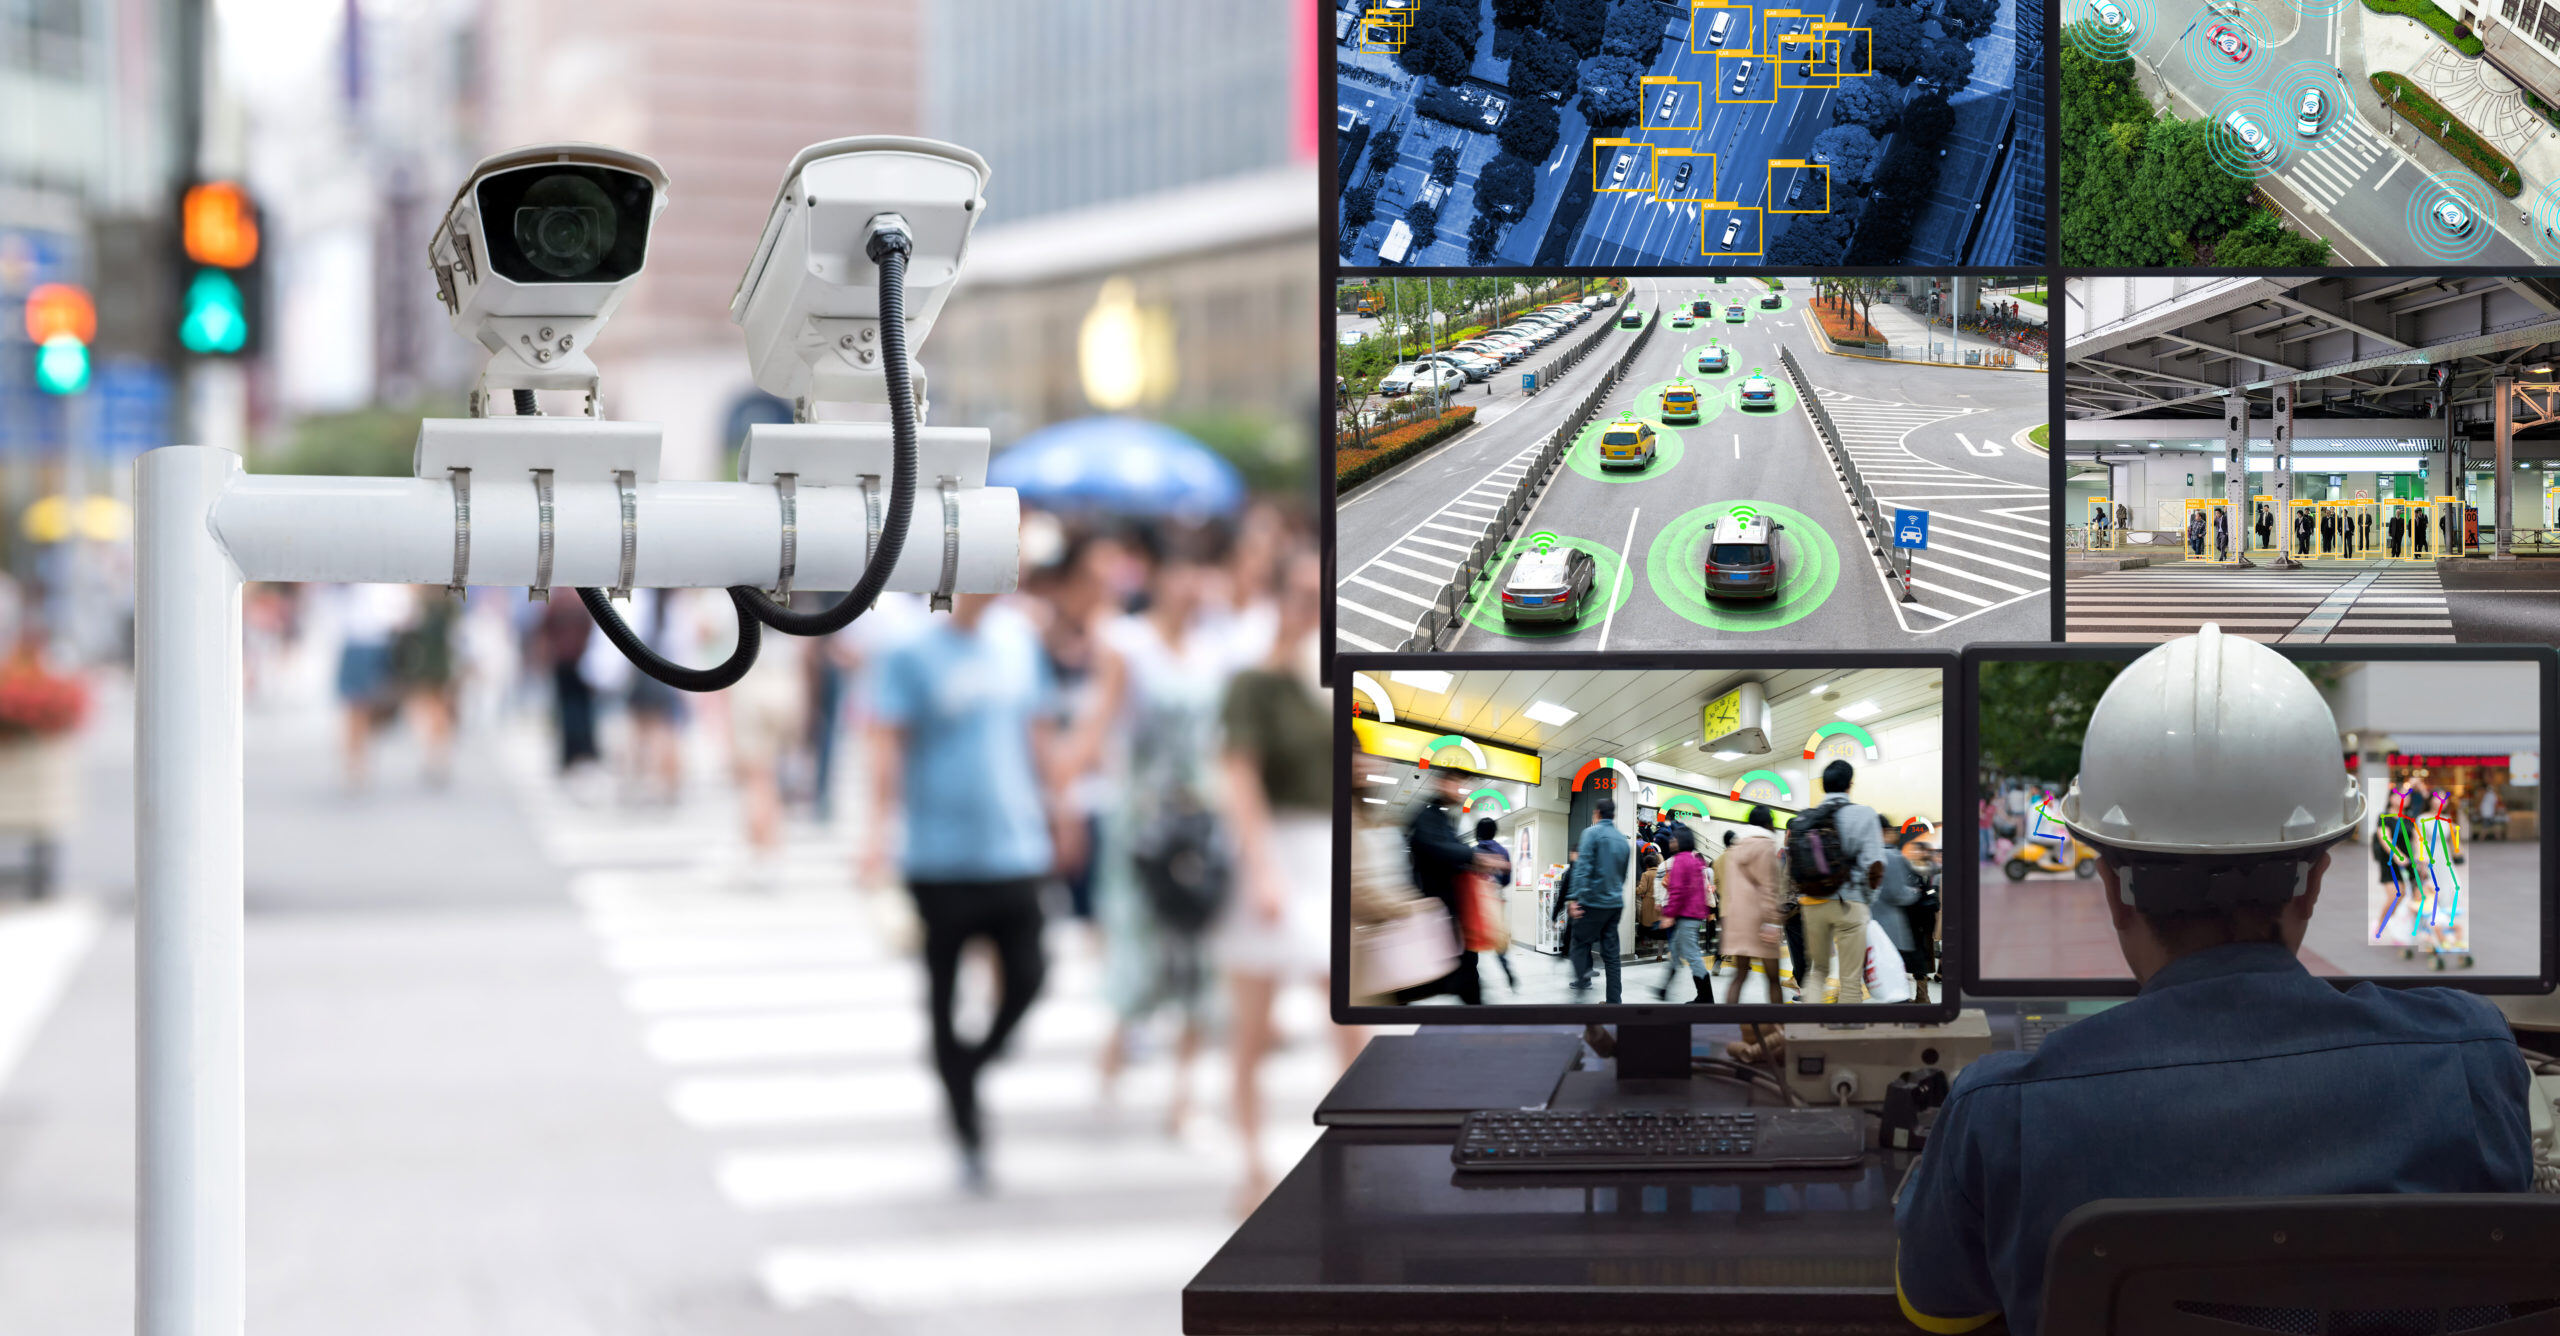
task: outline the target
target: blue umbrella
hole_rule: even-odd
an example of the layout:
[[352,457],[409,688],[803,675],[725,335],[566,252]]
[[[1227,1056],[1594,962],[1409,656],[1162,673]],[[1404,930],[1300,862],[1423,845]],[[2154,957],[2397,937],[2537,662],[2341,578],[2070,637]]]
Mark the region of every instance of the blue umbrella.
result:
[[1036,431],[994,457],[989,469],[989,484],[1016,488],[1025,502],[1060,511],[1095,510],[1125,515],[1192,517],[1233,512],[1242,502],[1245,488],[1236,469],[1193,437],[1160,423],[1122,416],[1094,416],[1061,423]]

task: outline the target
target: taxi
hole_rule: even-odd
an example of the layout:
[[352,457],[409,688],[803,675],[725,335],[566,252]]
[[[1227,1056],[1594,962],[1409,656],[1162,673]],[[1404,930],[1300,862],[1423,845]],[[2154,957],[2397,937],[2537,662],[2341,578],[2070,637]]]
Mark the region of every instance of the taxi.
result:
[[1641,469],[1650,465],[1655,458],[1656,434],[1649,425],[1638,421],[1620,421],[1609,424],[1603,431],[1599,444],[1599,462],[1604,467],[1629,467]]
[[1696,387],[1684,383],[1675,383],[1662,390],[1660,397],[1661,417],[1666,421],[1696,422],[1700,413],[1700,397]]

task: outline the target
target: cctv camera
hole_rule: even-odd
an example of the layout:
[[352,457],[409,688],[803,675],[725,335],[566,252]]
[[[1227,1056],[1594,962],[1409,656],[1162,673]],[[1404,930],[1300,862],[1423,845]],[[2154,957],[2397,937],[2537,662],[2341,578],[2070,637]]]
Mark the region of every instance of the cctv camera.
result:
[[591,414],[599,374],[587,350],[645,265],[649,228],[665,200],[667,176],[646,156],[593,144],[561,143],[516,148],[482,160],[462,185],[429,243],[438,294],[457,330],[491,353],[473,400],[474,415],[485,415],[489,394],[503,390],[586,390]]
[[921,401],[923,378],[911,351],[922,344],[958,276],[968,237],[983,208],[988,166],[976,152],[938,141],[900,136],[862,136],[829,141],[806,148],[792,162],[730,312],[745,332],[753,378],[761,389],[793,402],[803,421],[815,401],[887,403],[880,324],[878,248],[901,237],[907,254],[904,305],[911,372]]

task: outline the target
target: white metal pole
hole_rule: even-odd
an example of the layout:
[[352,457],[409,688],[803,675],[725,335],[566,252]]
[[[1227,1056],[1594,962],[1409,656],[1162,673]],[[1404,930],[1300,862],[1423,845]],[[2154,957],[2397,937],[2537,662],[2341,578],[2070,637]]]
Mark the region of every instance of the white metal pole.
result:
[[136,464],[137,916],[138,1336],[240,1336],[245,1326],[243,998],[243,778],[240,575],[217,541],[211,523],[215,502],[240,468],[239,456],[218,448],[177,446],[147,452]]

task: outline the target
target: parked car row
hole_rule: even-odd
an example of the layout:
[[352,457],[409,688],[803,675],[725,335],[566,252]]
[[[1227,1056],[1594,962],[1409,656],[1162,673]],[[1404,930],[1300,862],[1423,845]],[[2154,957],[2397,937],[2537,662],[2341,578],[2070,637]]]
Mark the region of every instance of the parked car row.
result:
[[1391,368],[1378,384],[1379,393],[1391,396],[1458,388],[1468,382],[1481,382],[1554,340],[1590,316],[1589,304],[1606,300],[1597,295],[1582,302],[1557,303],[1528,313],[1497,329]]

